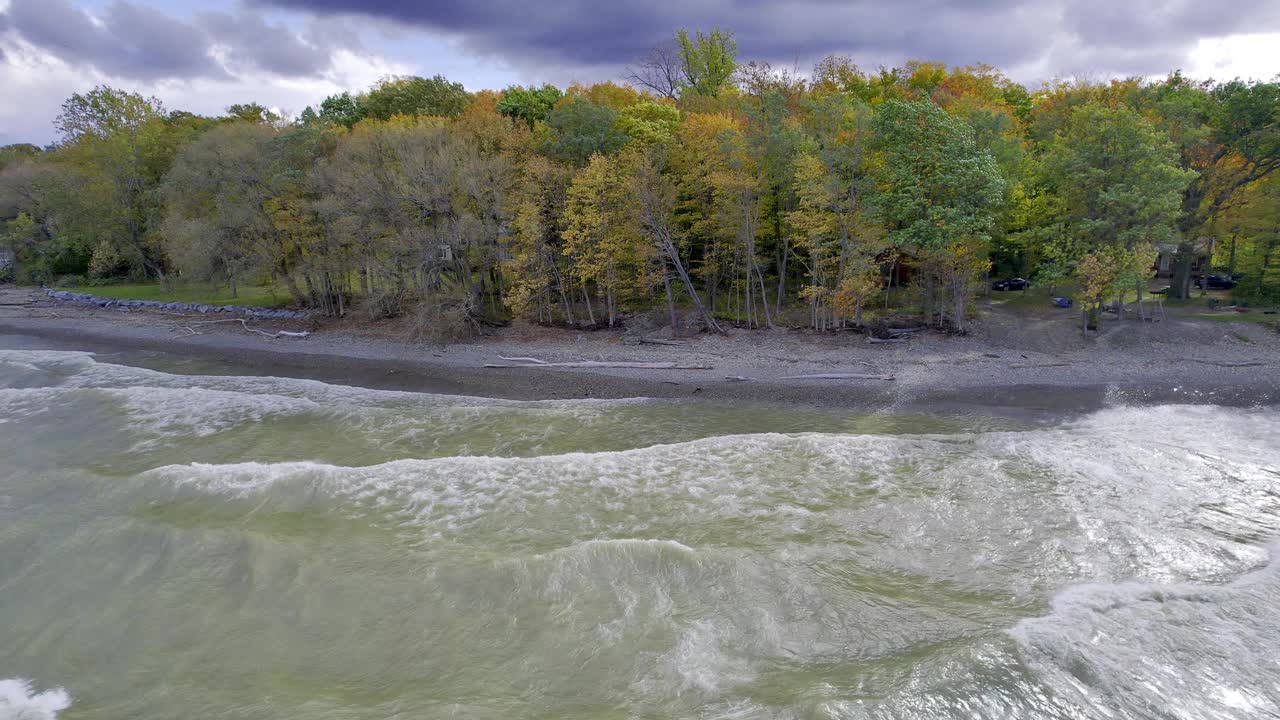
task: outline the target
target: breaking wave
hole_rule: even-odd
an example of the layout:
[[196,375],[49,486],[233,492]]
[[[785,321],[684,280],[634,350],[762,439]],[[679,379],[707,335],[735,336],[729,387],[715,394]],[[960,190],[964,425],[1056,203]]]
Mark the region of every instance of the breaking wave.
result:
[[22,678],[0,679],[0,720],[53,720],[59,713],[71,706],[71,697],[64,689],[58,688],[35,692],[30,681]]

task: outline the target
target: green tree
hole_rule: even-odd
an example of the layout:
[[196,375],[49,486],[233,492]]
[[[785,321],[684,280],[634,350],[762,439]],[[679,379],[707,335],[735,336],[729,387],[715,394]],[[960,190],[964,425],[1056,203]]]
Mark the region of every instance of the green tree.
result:
[[184,148],[175,161],[166,179],[165,190],[169,212],[165,225],[165,235],[171,256],[186,277],[207,281],[226,281],[234,298],[239,286],[272,264],[279,252],[267,206],[276,189],[272,142],[277,134],[271,127],[253,122],[236,121],[211,130]]
[[617,152],[627,142],[627,136],[618,126],[618,114],[612,109],[594,104],[585,97],[579,95],[568,98],[547,117],[548,134],[542,145],[543,151],[552,158],[584,167],[595,154],[609,155]]
[[396,115],[453,117],[461,113],[467,105],[469,95],[461,84],[449,81],[439,74],[429,78],[407,76],[384,79],[368,92],[360,103],[365,117],[386,120]]
[[1042,236],[1047,244],[1046,254],[1055,264],[1059,275],[1075,274],[1083,286],[1095,284],[1085,277],[1082,261],[1093,255],[1109,267],[1121,264],[1115,271],[1116,282],[1137,290],[1139,299],[1158,243],[1177,243],[1180,237],[1177,226],[1183,191],[1196,174],[1179,166],[1177,151],[1167,136],[1129,107],[1089,103],[1073,110],[1064,129],[1055,135],[1042,160],[1039,171]]
[[524,121],[531,130],[537,122],[546,120],[558,101],[563,97],[563,93],[553,85],[545,84],[539,87],[510,86],[504,90],[496,106],[497,112],[502,115]]
[[322,102],[317,117],[324,122],[342,126],[349,129],[366,116],[367,111],[360,96],[353,96],[347,92],[343,93],[326,97]]
[[105,139],[115,135],[135,133],[146,124],[163,116],[163,104],[155,97],[148,98],[138,94],[115,89],[104,85],[98,86],[86,93],[75,93],[62,104],[61,111],[54,123],[65,144],[86,138]]
[[717,27],[708,33],[698,31],[691,37],[687,30],[681,29],[676,33],[677,50],[683,82],[681,92],[716,98],[729,85],[737,68],[737,46],[731,30]]
[[282,118],[277,114],[269,109],[255,102],[241,104],[234,104],[226,108],[227,117],[232,120],[264,125],[275,125],[281,122]]
[[165,115],[159,101],[103,86],[84,94],[75,94],[65,102],[55,124],[64,137],[56,156],[65,190],[55,195],[53,213],[60,218],[61,231],[81,237],[94,248],[93,270],[103,275],[122,271],[164,277],[164,253],[155,230],[161,218],[158,187],[179,148],[200,128],[186,115]]
[[681,121],[681,113],[677,108],[670,104],[646,100],[624,108],[619,114],[617,122],[618,128],[632,139],[644,144],[653,144],[666,145],[674,140],[675,132]]
[[933,302],[934,293],[939,289],[951,295],[950,327],[957,332],[965,330],[965,316],[972,280],[988,266],[986,247],[1004,198],[1005,182],[993,157],[978,147],[971,127],[928,101],[905,102],[892,99],[883,105],[876,120],[877,144],[881,154],[876,163],[874,207],[889,230],[890,244],[916,254],[923,276],[926,316],[931,317],[936,308],[940,322],[947,313]]

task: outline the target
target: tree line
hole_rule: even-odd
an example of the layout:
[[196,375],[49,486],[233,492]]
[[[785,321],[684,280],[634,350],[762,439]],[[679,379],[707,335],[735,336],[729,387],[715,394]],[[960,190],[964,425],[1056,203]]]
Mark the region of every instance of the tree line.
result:
[[1280,300],[1280,95],[1280,82],[1196,82],[1176,73],[1161,81],[1051,82],[1032,92],[988,66],[952,67],[927,61],[867,72],[845,57],[826,57],[806,76],[758,62],[740,63],[731,32],[678,34],[634,65],[625,84],[516,86],[472,93],[440,76],[387,78],[364,93],[335,95],[287,120],[254,103],[231,106],[221,118],[168,110],[156,99],[104,86],[70,97],[56,121],[59,141],[45,149],[19,144],[0,149],[0,242],[14,253],[18,280],[51,283],[61,278],[182,278],[236,287],[269,281],[286,288],[295,303],[339,316],[357,308],[377,318],[417,312],[425,324],[465,328],[518,316],[537,322],[616,326],[630,313],[658,311],[678,326],[682,314],[708,328],[768,327],[801,315],[816,330],[861,324],[869,311],[917,312],[931,323],[963,332],[974,292],[991,275],[1020,275],[1075,291],[1089,305],[1142,295],[1158,253],[1172,260],[1174,297],[1190,293],[1192,262],[1211,245],[1215,267],[1241,275],[1238,295],[1255,301]]

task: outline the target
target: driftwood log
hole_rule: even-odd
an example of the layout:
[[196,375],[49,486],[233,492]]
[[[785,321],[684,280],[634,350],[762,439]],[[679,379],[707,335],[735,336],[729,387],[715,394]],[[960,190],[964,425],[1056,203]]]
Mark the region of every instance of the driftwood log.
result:
[[1215,361],[1199,359],[1190,359],[1193,362],[1220,367],[1232,368],[1243,367],[1254,367],[1267,365],[1265,361],[1245,361],[1241,362],[1225,361]]
[[585,361],[551,362],[535,358],[523,357],[498,357],[508,363],[488,363],[483,365],[484,368],[515,368],[519,367],[558,368],[643,369],[699,370],[707,370],[712,369],[709,365],[669,362],[609,361]]
[[891,381],[895,379],[893,375],[873,374],[845,373],[820,373],[818,374],[812,374],[783,376],[777,379],[784,380],[817,379],[856,379],[879,380]]
[[228,322],[239,322],[245,331],[271,338],[289,337],[290,338],[307,338],[311,333],[307,331],[286,331],[284,330],[272,332],[264,331],[260,329],[250,327],[245,319],[241,318],[234,318],[232,319],[214,320],[194,322],[187,326],[182,326],[180,329],[186,330],[190,335],[198,335],[203,334],[194,330],[194,326],[213,324]]

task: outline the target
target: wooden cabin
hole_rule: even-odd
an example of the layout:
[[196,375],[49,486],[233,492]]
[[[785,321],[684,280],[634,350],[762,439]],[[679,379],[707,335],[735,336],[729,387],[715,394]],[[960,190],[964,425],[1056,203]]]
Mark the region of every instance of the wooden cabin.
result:
[[[1212,266],[1212,260],[1216,239],[1211,237],[1201,237],[1194,241],[1195,254],[1191,266],[1191,277],[1196,278],[1210,273]],[[1157,248],[1159,253],[1152,267],[1156,278],[1167,279],[1173,277],[1177,247],[1177,243],[1158,243]]]

